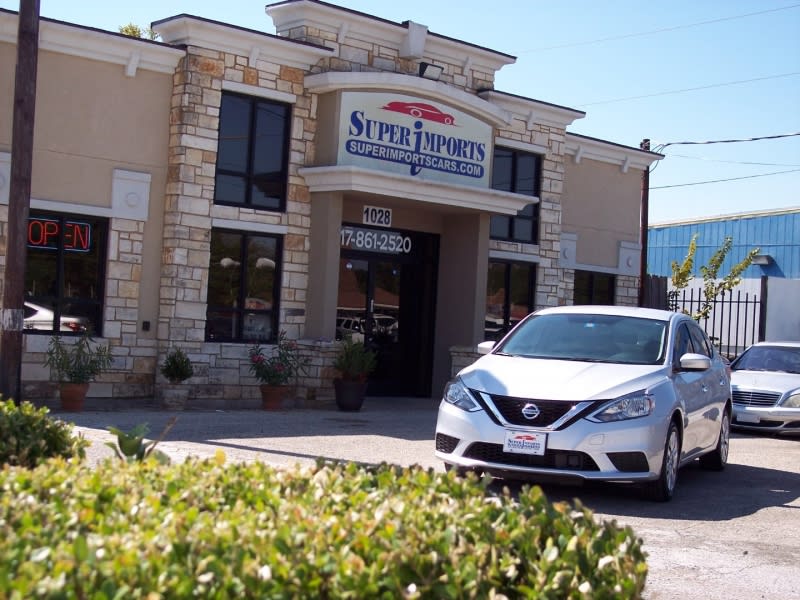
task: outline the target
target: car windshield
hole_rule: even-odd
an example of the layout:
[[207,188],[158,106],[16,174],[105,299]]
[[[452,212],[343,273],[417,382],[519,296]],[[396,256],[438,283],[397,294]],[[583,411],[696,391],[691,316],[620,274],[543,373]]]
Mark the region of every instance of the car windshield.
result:
[[753,346],[741,355],[731,366],[731,370],[772,371],[800,374],[800,348],[773,346]]
[[584,314],[543,314],[529,318],[497,347],[495,352],[500,354],[536,358],[627,364],[655,364],[663,362],[667,323],[663,321],[616,315]]

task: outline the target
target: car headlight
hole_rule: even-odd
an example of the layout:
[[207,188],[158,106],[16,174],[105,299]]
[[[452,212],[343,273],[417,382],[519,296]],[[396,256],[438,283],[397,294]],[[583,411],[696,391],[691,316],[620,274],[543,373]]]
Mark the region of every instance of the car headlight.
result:
[[481,409],[480,405],[477,403],[469,391],[459,379],[448,382],[445,388],[443,397],[445,401],[466,411],[473,412]]
[[589,420],[597,422],[613,422],[644,417],[652,413],[655,405],[653,397],[645,391],[641,390],[618,398],[605,405],[602,409],[589,417]]
[[795,390],[781,405],[782,407],[787,408],[800,408],[800,390]]

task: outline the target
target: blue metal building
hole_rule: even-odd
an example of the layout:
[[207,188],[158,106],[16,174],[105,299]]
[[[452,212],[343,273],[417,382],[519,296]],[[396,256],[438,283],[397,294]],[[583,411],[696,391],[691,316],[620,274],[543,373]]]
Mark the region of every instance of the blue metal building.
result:
[[648,274],[670,276],[672,261],[682,262],[686,256],[692,236],[698,233],[693,275],[701,277],[700,266],[706,265],[714,252],[720,248],[726,236],[732,236],[733,245],[720,271],[720,276],[729,273],[732,266],[741,261],[752,248],[759,248],[759,253],[753,264],[744,272],[743,277],[747,279],[765,276],[790,279],[800,279],[800,207],[794,208],[732,214],[700,219],[654,224],[648,228]]

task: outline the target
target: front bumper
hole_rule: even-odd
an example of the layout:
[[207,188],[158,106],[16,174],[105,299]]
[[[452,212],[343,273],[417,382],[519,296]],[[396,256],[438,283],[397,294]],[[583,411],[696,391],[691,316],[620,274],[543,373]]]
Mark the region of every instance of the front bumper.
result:
[[732,427],[742,430],[800,435],[800,409],[792,408],[784,408],[779,406],[763,407],[745,406],[733,404],[733,414]]
[[[507,428],[494,422],[484,410],[467,412],[442,400],[439,409],[436,432],[436,456],[447,464],[459,468],[477,470],[501,476],[511,476],[534,479],[539,478],[572,480],[630,482],[650,481],[658,478],[661,468],[668,421],[656,415],[614,423],[595,423],[581,419],[560,430],[554,431],[543,429],[531,430],[547,434],[545,453],[541,456],[503,452],[503,445]],[[517,431],[525,429],[518,427],[508,427]]]

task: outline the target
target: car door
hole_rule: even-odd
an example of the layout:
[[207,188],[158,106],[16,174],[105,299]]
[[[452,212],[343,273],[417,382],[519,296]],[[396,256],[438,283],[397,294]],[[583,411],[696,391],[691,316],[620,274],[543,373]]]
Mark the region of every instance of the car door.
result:
[[701,432],[703,428],[703,412],[708,401],[708,386],[707,373],[699,371],[687,371],[680,368],[680,357],[687,353],[694,352],[691,337],[688,326],[688,321],[684,320],[677,325],[672,357],[673,382],[676,395],[685,412],[684,417],[684,427],[682,445],[682,454],[693,454],[701,448],[704,442],[704,436]]
[[695,322],[688,322],[687,326],[691,337],[693,352],[707,356],[712,362],[712,368],[703,373],[704,386],[706,390],[706,402],[701,412],[701,418],[698,422],[699,444],[706,448],[716,444],[722,413],[729,394],[729,379],[726,371],[707,335]]

